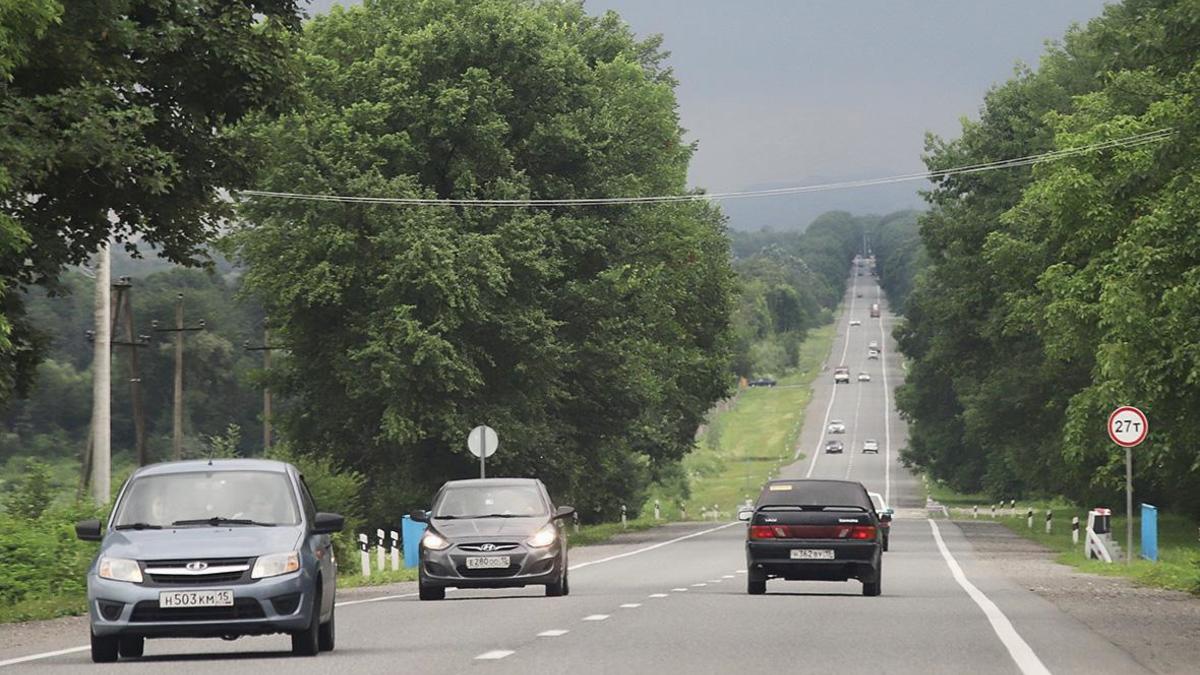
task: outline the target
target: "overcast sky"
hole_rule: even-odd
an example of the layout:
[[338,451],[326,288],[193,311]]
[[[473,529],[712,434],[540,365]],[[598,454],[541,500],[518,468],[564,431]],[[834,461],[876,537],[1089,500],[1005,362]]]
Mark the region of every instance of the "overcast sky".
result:
[[[924,169],[920,161],[925,131],[956,137],[960,116],[975,116],[988,88],[1010,77],[1017,61],[1036,65],[1047,40],[1058,40],[1072,23],[1083,23],[1101,13],[1105,0],[585,0],[592,13],[615,10],[641,35],[663,33],[677,79],[681,119],[690,139],[700,144],[689,175],[693,185],[717,192],[849,178],[875,177]],[[310,11],[324,11],[334,0],[313,0]]]

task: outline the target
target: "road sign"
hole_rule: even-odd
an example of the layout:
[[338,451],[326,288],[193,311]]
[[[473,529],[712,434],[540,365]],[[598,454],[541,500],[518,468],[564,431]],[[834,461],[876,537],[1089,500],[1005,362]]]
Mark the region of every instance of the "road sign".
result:
[[1129,448],[1137,446],[1145,440],[1148,430],[1148,421],[1144,413],[1137,408],[1130,406],[1121,406],[1114,410],[1108,418],[1108,432],[1113,442],[1123,447]]
[[495,452],[498,446],[498,437],[495,430],[485,425],[480,425],[471,430],[468,437],[468,447],[470,451],[474,456],[484,458],[492,456]]

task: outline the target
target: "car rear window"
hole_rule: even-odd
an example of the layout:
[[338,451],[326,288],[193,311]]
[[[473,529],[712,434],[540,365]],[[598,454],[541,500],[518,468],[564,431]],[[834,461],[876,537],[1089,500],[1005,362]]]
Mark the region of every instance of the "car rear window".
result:
[[865,491],[860,484],[848,482],[815,480],[798,480],[796,481],[777,481],[767,484],[761,493],[758,502],[758,506],[840,506],[857,507],[867,510],[872,510],[872,505]]

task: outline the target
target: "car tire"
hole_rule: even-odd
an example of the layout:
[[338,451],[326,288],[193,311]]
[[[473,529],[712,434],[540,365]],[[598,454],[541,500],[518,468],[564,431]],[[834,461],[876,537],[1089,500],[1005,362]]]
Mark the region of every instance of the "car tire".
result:
[[569,589],[567,575],[568,573],[564,565],[561,576],[557,582],[546,584],[545,589],[545,595],[548,597],[560,597],[569,594]]
[[863,581],[862,595],[869,597],[876,597],[881,595],[882,571],[882,557],[876,569],[874,581]]
[[336,636],[335,615],[335,610],[331,610],[331,614],[329,620],[325,623],[320,625],[318,637],[319,647],[319,651],[333,651],[335,647]]
[[310,623],[308,627],[291,635],[292,645],[292,655],[297,656],[316,656],[320,650],[320,635],[321,589],[318,585],[314,593]]
[[142,657],[144,653],[145,637],[138,637],[128,636],[118,638],[118,649],[120,658],[135,658]]
[[109,663],[118,661],[119,651],[119,639],[115,636],[97,636],[91,632],[90,637],[91,660],[96,663]]
[[431,601],[444,600],[446,593],[445,587],[424,584],[418,581],[418,595],[420,600],[425,601]]
[[750,595],[761,595],[766,593],[766,574],[761,572],[757,573],[752,569],[747,571],[747,593]]

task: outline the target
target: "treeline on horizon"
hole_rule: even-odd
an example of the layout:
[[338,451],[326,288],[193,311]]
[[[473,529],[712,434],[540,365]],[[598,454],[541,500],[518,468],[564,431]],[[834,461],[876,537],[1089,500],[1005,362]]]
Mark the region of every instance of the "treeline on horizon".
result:
[[929,139],[926,162],[931,171],[1067,149],[1163,129],[1174,130],[1164,142],[1090,153],[1024,168],[954,176],[939,180],[928,198],[933,208],[919,219],[925,266],[908,280],[890,280],[903,297],[904,322],[895,333],[912,366],[896,400],[911,426],[904,461],[963,492],[984,491],[996,499],[1059,494],[1086,505],[1119,505],[1124,483],[1124,452],[1109,440],[1105,426],[1110,411],[1120,404],[1138,405],[1149,416],[1150,436],[1133,453],[1135,499],[1200,516],[1200,414],[1200,342],[1196,337],[1200,311],[1200,45],[1200,3],[1195,0],[1125,0],[1049,48],[1037,69],[1025,69],[987,94],[978,121],[965,122],[958,140]]

